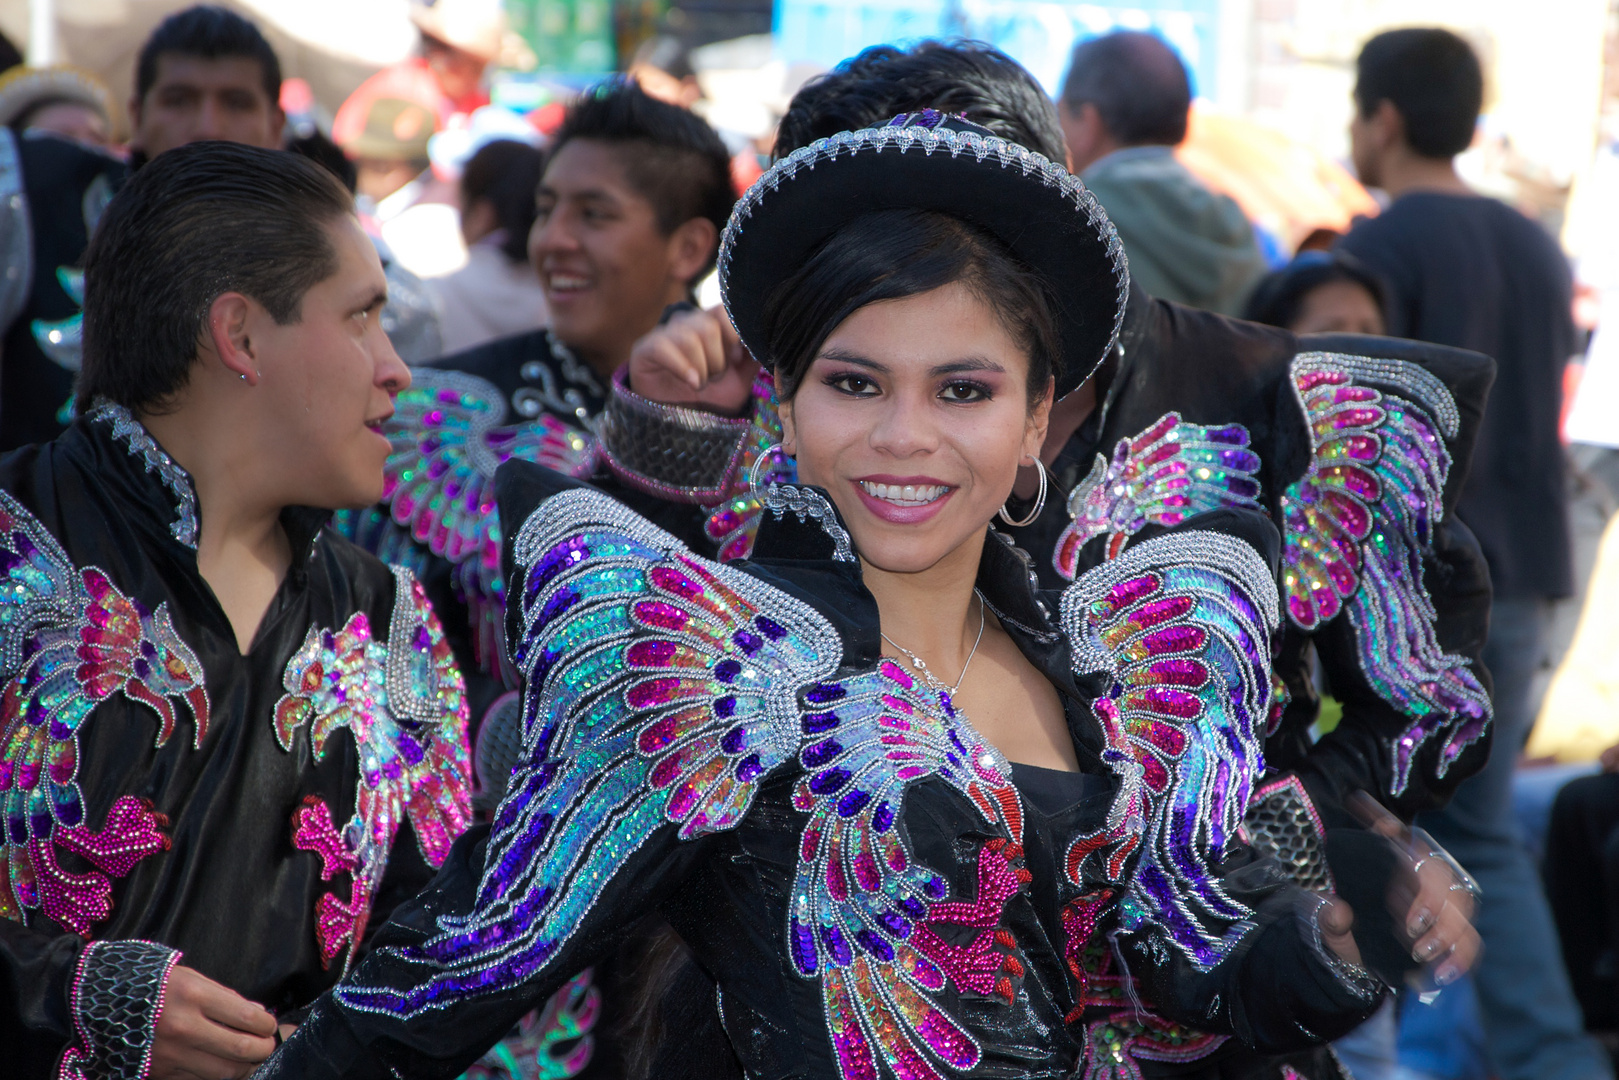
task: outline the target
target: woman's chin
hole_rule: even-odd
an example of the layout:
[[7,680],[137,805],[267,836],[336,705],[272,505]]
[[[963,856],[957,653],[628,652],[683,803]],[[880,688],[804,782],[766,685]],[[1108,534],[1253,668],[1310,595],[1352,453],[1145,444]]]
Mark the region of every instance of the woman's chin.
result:
[[945,528],[936,520],[924,526],[899,526],[884,522],[851,523],[852,540],[863,561],[872,568],[893,574],[914,574],[931,570],[967,545],[973,545],[974,552],[980,551],[987,525],[965,530]]

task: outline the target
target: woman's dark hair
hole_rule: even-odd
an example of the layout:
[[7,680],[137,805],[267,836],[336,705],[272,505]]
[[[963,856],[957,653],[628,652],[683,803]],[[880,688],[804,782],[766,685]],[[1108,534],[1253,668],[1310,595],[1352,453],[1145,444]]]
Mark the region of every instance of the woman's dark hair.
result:
[[1366,265],[1347,253],[1312,250],[1302,253],[1286,266],[1263,277],[1249,297],[1243,316],[1246,320],[1289,329],[1299,316],[1307,295],[1325,285],[1341,281],[1358,285],[1371,295],[1380,313],[1387,314],[1388,292],[1384,282]]
[[298,323],[305,293],[337,272],[338,260],[326,227],[354,210],[351,197],[330,172],[306,157],[222,141],[196,142],[162,154],[133,175],[109,204],[86,253],[82,366],[76,391],[81,414],[100,396],[138,412],[163,408],[187,383],[212,302],[223,293],[237,291],[259,302],[280,325]]
[[1060,164],[1065,160],[1066,147],[1055,106],[1037,80],[1011,57],[979,41],[944,42],[928,40],[903,50],[893,45],[873,45],[802,87],[794,96],[777,129],[774,154],[778,159],[821,138],[882,123],[897,115],[932,108],[947,113],[960,114],[998,136],[1031,149]]
[[932,210],[902,209],[868,213],[852,220],[829,239],[766,300],[763,325],[764,345],[773,364],[778,392],[784,400],[792,397],[829,334],[848,317],[869,304],[919,295],[952,283],[961,283],[992,310],[1029,358],[1028,397],[1031,406],[1043,395],[1061,360],[1060,342],[1048,286],[995,236],[964,220]]
[[1368,40],[1358,57],[1354,97],[1361,117],[1370,117],[1384,99],[1391,102],[1403,120],[1406,141],[1414,152],[1427,158],[1448,159],[1466,150],[1472,141],[1483,101],[1483,72],[1477,56],[1465,39],[1441,28],[1409,28],[1384,32]]
[[463,205],[469,208],[479,200],[487,202],[494,208],[499,228],[505,233],[500,249],[513,263],[525,263],[527,259],[527,241],[536,217],[535,193],[544,165],[544,154],[536,148],[515,140],[496,140],[480,148],[465,165],[460,182]]

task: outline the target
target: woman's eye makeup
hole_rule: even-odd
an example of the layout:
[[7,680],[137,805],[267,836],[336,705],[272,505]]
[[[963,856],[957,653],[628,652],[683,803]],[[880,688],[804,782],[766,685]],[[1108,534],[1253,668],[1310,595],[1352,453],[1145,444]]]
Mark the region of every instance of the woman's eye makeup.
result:
[[836,372],[827,375],[823,380],[826,385],[837,391],[853,396],[871,396],[877,392],[876,384],[867,375],[851,372]]
[[947,383],[940,391],[940,398],[949,403],[971,403],[990,400],[994,396],[993,389],[978,381],[957,379]]

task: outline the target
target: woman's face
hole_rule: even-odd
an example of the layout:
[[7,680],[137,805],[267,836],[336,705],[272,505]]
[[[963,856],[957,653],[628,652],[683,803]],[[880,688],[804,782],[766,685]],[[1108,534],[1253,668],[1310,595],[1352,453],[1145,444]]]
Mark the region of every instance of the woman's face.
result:
[[1040,451],[1050,407],[1050,387],[1034,410],[1028,409],[1028,357],[989,308],[962,284],[951,284],[914,297],[871,304],[853,313],[826,338],[792,399],[781,404],[785,452],[796,457],[800,481],[825,488],[842,514],[863,560],[881,569],[901,573],[927,570],[970,541],[980,543],[986,526],[1010,493],[1018,467]]

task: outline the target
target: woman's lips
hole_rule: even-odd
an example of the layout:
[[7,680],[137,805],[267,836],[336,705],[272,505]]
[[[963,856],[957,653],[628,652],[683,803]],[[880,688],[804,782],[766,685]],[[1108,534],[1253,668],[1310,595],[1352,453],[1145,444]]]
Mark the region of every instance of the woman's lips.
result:
[[947,485],[935,483],[900,483],[870,480],[856,480],[850,482],[865,507],[876,517],[894,524],[917,524],[929,520],[940,512],[956,489]]

